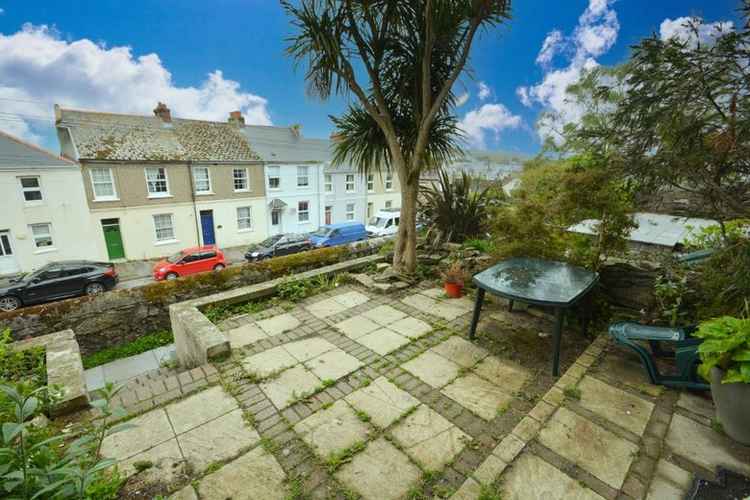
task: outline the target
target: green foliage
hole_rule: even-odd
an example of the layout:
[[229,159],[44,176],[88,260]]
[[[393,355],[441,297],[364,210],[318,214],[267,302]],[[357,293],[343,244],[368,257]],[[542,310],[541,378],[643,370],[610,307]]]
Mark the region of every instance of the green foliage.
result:
[[725,371],[722,383],[750,383],[750,318],[739,318],[724,316],[701,323],[698,329],[693,335],[704,340],[697,348],[702,362],[699,368],[699,372],[705,379],[710,380],[710,370],[715,366]]
[[685,247],[688,251],[707,249],[715,249],[721,247],[727,242],[737,242],[747,237],[750,232],[750,219],[735,219],[724,222],[722,225],[714,225],[701,228],[699,230],[691,229],[690,235],[684,243]]
[[571,385],[564,387],[563,392],[564,396],[570,399],[577,400],[581,400],[581,391],[578,387]]
[[464,248],[476,250],[486,254],[491,254],[495,253],[497,249],[493,240],[487,239],[482,239],[473,238],[467,239],[464,243]]
[[83,366],[86,369],[94,367],[119,359],[132,356],[173,343],[174,339],[172,332],[168,330],[161,330],[156,332],[144,335],[131,342],[107,348],[95,353],[82,357]]
[[256,300],[246,302],[231,304],[212,304],[206,307],[202,312],[212,323],[217,324],[224,320],[238,315],[247,314],[255,314],[271,307],[272,302],[268,300]]
[[15,350],[9,347],[13,342],[10,329],[5,329],[0,334],[0,383],[5,382],[19,383],[22,382],[30,386],[39,387],[46,385],[47,375],[46,371],[45,352],[44,346],[34,347],[22,350]]
[[277,294],[279,298],[293,302],[297,302],[303,299],[316,294],[331,290],[339,286],[341,279],[340,275],[329,276],[320,274],[312,278],[301,280],[292,278],[279,284],[277,288]]

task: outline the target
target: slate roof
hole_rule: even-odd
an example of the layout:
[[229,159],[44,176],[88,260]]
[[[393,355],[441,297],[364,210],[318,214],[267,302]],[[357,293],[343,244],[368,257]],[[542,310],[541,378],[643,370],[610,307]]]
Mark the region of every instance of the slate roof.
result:
[[75,163],[8,134],[0,131],[0,168],[30,168],[28,169],[43,167],[70,167],[75,165]]
[[292,129],[288,127],[262,126],[246,125],[241,131],[249,143],[263,161],[270,162],[317,162],[321,163],[330,161],[330,141],[323,139],[308,139],[294,133]]
[[173,118],[170,123],[164,123],[159,117],[97,112],[59,108],[57,126],[69,128],[71,135],[81,159],[146,161],[151,160],[235,161],[251,161],[260,159],[242,134],[238,126],[231,123]]

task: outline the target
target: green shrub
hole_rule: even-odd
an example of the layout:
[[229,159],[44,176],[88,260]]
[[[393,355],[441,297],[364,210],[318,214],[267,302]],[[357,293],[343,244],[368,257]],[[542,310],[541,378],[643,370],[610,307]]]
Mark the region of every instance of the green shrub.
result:
[[710,382],[710,370],[715,366],[725,371],[722,383],[750,383],[750,318],[741,319],[728,316],[724,316],[701,323],[694,336],[704,340],[697,348],[703,364],[699,365],[699,373]]
[[224,320],[238,315],[247,314],[255,314],[269,308],[274,303],[270,300],[265,299],[232,304],[212,304],[206,307],[202,312],[212,323],[217,324]]
[[107,348],[95,353],[82,357],[83,365],[85,369],[92,368],[119,359],[132,356],[173,343],[174,339],[172,332],[168,330],[162,330],[153,333],[144,335],[131,342]]

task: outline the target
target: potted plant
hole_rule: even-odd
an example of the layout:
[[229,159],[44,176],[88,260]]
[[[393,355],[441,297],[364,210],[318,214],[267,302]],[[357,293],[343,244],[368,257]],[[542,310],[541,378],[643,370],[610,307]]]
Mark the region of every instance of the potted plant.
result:
[[464,285],[464,272],[459,262],[455,260],[443,274],[444,282],[444,290],[447,295],[452,298],[461,298]]
[[699,367],[699,373],[710,382],[718,419],[727,435],[744,445],[750,445],[750,371],[750,318],[741,319],[727,316],[704,321],[693,335],[703,340],[698,349],[702,363]]

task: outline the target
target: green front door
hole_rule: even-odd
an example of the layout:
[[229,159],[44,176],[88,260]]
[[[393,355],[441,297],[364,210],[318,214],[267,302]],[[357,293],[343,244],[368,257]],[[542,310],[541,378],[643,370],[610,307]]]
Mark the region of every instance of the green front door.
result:
[[109,258],[111,260],[124,258],[125,254],[119,224],[119,219],[103,219],[102,224],[104,236]]

